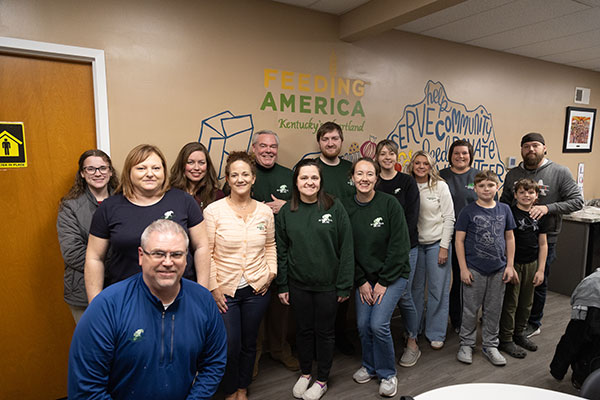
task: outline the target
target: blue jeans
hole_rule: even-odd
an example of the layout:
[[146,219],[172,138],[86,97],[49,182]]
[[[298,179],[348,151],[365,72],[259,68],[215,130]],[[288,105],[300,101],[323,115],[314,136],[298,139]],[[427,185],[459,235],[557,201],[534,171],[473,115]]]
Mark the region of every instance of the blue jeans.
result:
[[418,334],[419,326],[419,321],[415,305],[412,296],[412,285],[416,268],[416,264],[418,256],[418,246],[414,246],[409,253],[409,261],[411,270],[406,287],[398,303],[404,323],[404,326],[410,339],[416,339]]
[[[421,331],[423,326],[426,338],[431,341],[445,341],[448,320],[449,306],[449,295],[451,275],[451,245],[449,245],[448,252],[448,260],[443,264],[438,264],[438,257],[440,246],[440,241],[430,244],[418,246],[418,256],[412,291],[413,299],[417,312],[418,321],[420,321]],[[425,312],[425,287],[427,283],[427,306]]]
[[263,296],[254,294],[252,287],[248,286],[237,290],[234,297],[226,296],[228,310],[222,316],[227,333],[227,361],[225,373],[222,380],[222,387],[226,395],[232,394],[238,390],[247,388],[251,382],[256,353],[256,345],[259,326],[270,300],[270,290]]
[[550,266],[556,258],[555,243],[548,243],[548,250],[544,274],[544,279],[543,283],[536,287],[535,287],[533,303],[528,323],[538,328],[541,326],[541,322],[543,315],[543,311],[545,303],[548,285],[548,278],[550,271]]
[[356,301],[357,323],[362,349],[362,364],[367,370],[370,375],[377,375],[379,379],[388,379],[396,375],[394,346],[390,328],[390,321],[394,310],[400,298],[405,291],[408,281],[404,278],[400,278],[388,286],[380,304],[369,305],[361,302],[359,290],[356,290]]

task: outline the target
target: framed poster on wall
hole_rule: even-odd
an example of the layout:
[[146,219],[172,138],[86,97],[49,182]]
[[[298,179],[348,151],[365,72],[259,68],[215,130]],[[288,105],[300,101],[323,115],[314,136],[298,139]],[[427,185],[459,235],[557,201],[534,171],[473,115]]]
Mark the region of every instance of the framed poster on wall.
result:
[[593,135],[593,131],[595,123],[596,109],[576,107],[567,107],[563,149],[563,153],[572,152],[592,152]]

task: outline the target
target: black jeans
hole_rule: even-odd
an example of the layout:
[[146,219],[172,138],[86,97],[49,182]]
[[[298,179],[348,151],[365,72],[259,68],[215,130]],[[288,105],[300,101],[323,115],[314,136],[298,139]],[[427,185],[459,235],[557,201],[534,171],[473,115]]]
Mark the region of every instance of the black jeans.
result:
[[550,266],[556,258],[555,243],[548,243],[548,251],[544,274],[544,279],[543,283],[536,287],[535,287],[533,303],[528,323],[538,328],[541,326],[541,322],[543,315],[548,285],[548,278],[550,271]]
[[316,341],[317,381],[327,382],[332,363],[335,345],[335,333],[334,333],[336,314],[338,306],[336,291],[317,292],[300,289],[290,284],[289,289],[289,301],[295,316],[297,327],[296,341],[300,365],[302,374],[311,374],[314,355],[315,343]]
[[256,345],[259,326],[269,303],[270,290],[263,296],[254,294],[252,287],[248,286],[237,290],[234,297],[226,296],[228,311],[222,316],[227,333],[227,363],[225,373],[221,385],[226,395],[232,394],[238,390],[247,388],[251,384],[254,364],[256,356]]

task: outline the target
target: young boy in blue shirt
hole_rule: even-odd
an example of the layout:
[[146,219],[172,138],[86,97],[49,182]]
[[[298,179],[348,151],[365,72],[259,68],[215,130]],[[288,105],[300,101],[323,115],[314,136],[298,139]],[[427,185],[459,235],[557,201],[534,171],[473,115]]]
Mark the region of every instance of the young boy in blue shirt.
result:
[[508,284],[506,287],[500,323],[500,350],[515,358],[524,358],[528,353],[524,350],[536,351],[538,346],[524,335],[533,302],[534,289],[543,282],[545,266],[548,249],[546,234],[549,228],[549,216],[544,216],[538,220],[531,217],[529,212],[536,202],[540,189],[537,183],[527,178],[522,178],[515,183],[514,193],[517,203],[510,208],[517,226],[514,231],[516,247],[515,252],[515,269],[519,279],[519,284]]
[[504,295],[505,283],[518,279],[513,266],[515,244],[513,231],[515,224],[509,205],[496,202],[494,198],[498,190],[499,180],[495,173],[489,170],[478,173],[474,180],[474,189],[478,199],[462,209],[456,224],[456,251],[461,274],[463,307],[460,334],[460,348],[457,355],[458,360],[468,364],[472,364],[472,352],[476,342],[478,310],[482,307],[482,341],[483,353],[493,365],[502,366],[506,364],[506,360],[498,350],[499,341],[498,337],[500,317]]

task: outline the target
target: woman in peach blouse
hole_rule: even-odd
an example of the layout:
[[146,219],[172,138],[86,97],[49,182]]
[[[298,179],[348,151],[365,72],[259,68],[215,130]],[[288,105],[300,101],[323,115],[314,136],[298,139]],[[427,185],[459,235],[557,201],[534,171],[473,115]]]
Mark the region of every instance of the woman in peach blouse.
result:
[[250,198],[251,189],[256,177],[254,160],[245,152],[232,152],[228,157],[225,169],[227,183],[231,189],[230,195],[207,206],[204,213],[209,239],[209,248],[211,252],[211,263],[209,287],[222,315],[228,335],[228,354],[226,370],[222,381],[222,385],[227,400],[247,400],[247,387],[251,382],[256,350],[257,335],[260,323],[269,303],[270,294],[269,287],[276,274],[277,268],[273,213],[269,207]]

